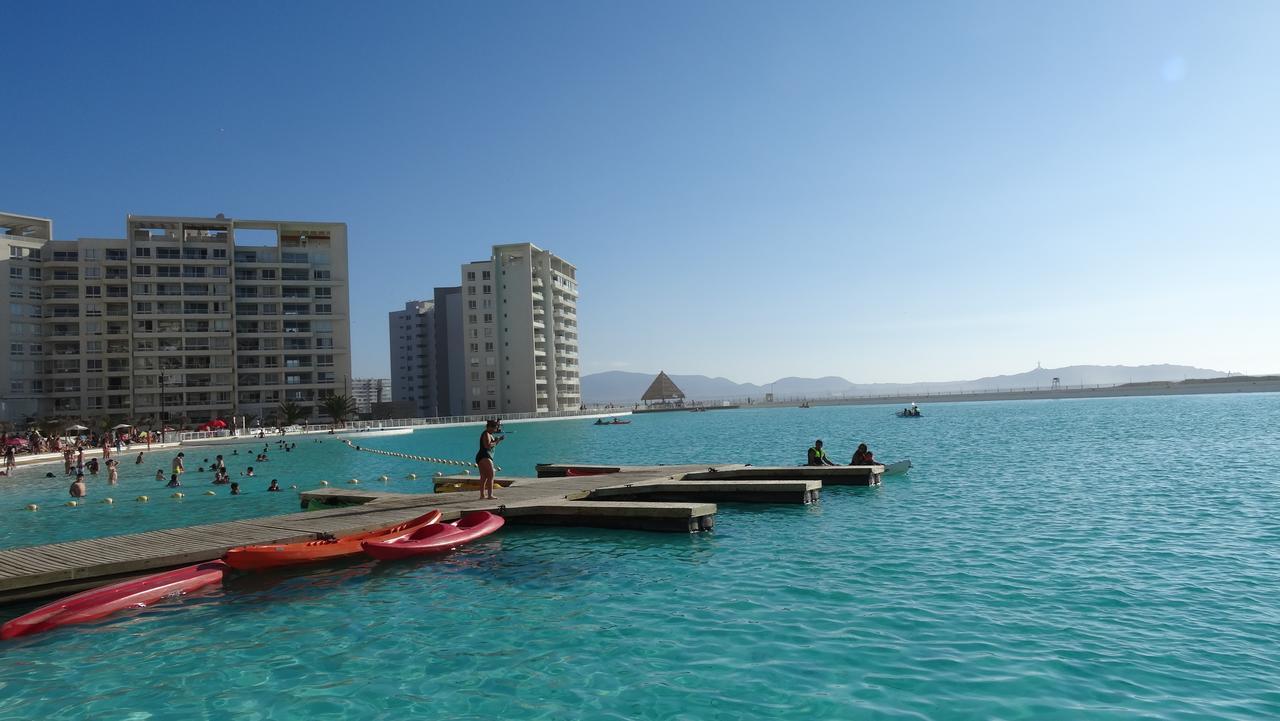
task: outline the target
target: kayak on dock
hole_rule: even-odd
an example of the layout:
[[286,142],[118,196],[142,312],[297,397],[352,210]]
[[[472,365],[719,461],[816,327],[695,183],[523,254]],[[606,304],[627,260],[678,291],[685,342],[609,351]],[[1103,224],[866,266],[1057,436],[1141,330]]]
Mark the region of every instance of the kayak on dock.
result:
[[359,554],[362,550],[362,543],[388,540],[419,530],[424,527],[439,523],[442,513],[438,510],[433,510],[428,513],[402,523],[348,536],[287,544],[244,546],[231,549],[225,554],[224,559],[228,565],[239,570],[259,570],[322,561]]
[[0,626],[0,639],[8,639],[41,632],[67,625],[91,622],[123,610],[148,606],[167,598],[189,593],[206,586],[220,583],[228,566],[223,561],[212,561],[116,583],[82,592],[45,605]]
[[454,523],[436,524],[424,527],[396,538],[383,541],[366,541],[361,544],[366,554],[378,560],[393,560],[414,556],[446,552],[496,531],[504,525],[505,518],[485,511],[475,511],[467,514]]

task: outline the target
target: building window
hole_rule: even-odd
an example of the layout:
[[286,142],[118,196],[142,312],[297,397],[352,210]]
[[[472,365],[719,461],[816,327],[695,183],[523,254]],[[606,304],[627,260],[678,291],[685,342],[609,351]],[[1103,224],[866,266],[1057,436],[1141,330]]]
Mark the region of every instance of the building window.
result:
[[468,309],[470,310],[474,310],[478,307],[475,300],[469,300],[468,303]]
[[98,279],[101,275],[101,269],[96,267],[86,267],[84,270],[84,277],[87,279]]
[[21,267],[10,266],[10,277],[13,279],[21,279],[23,276],[23,272]]
[[24,352],[24,345],[21,343],[11,343],[11,355],[22,355]]
[[492,323],[493,321],[493,315],[491,314],[488,313],[484,314],[484,322],[487,323]]
[[496,401],[492,400],[488,400],[487,403],[487,408],[490,409],[495,409],[496,407]]
[[482,279],[485,280],[490,280],[491,278],[491,272],[489,271],[483,271],[482,274]]
[[468,271],[466,274],[466,281],[476,281],[476,275],[474,271]]
[[491,342],[486,342],[485,345],[485,351],[488,352],[493,352],[494,350],[494,344]]
[[492,291],[492,287],[489,285],[484,285],[482,290],[483,294],[490,294]]
[[469,343],[469,349],[471,353],[479,353],[479,343]]
[[471,285],[467,286],[467,294],[470,295],[475,295],[476,293],[476,289],[474,285]]
[[481,406],[480,401],[476,400],[477,401],[472,401],[471,406],[472,410],[480,410]]
[[101,286],[85,286],[85,297],[88,298],[92,297],[94,298],[102,296],[102,290]]
[[496,375],[494,371],[486,371],[486,380],[491,381],[496,380]]

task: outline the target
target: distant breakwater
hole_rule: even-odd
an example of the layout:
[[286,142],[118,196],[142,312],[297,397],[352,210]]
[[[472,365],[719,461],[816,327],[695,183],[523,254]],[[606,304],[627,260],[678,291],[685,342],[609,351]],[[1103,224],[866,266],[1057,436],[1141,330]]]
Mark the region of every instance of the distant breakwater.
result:
[[784,407],[806,402],[811,405],[865,405],[992,401],[1153,396],[1235,393],[1259,393],[1280,392],[1280,377],[1248,378],[1195,381],[1138,383],[1113,386],[1084,386],[978,391],[963,391],[871,396],[793,398],[768,402],[753,400],[732,401],[746,407]]

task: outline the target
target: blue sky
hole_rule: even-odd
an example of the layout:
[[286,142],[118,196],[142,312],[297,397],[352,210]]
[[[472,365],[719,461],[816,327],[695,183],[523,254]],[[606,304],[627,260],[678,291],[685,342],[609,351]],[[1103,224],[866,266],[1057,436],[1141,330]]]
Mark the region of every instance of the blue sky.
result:
[[834,374],[859,382],[953,379],[1078,363],[1182,363],[1247,372],[1280,371],[1277,190],[1280,186],[1280,4],[1263,2],[974,2],[140,3],[8,3],[3,15],[10,34],[0,76],[7,107],[0,114],[0,209],[54,218],[57,237],[121,235],[126,212],[336,220],[350,224],[354,372],[359,376],[387,374],[386,312],[458,280],[458,264],[485,256],[491,243],[531,241],[564,256],[580,268],[583,368],[718,374],[742,381]]

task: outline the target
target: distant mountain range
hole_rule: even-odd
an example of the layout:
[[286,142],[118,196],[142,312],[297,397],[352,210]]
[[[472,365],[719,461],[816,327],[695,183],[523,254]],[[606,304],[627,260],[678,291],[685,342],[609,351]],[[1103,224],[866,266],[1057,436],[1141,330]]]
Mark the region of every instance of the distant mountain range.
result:
[[[1107,366],[1079,365],[1053,369],[1039,368],[1022,373],[958,381],[902,383],[855,383],[838,376],[811,378],[786,377],[767,385],[737,383],[725,378],[700,375],[670,375],[671,379],[686,395],[689,400],[725,400],[751,397],[759,399],[771,391],[778,398],[806,397],[814,400],[828,397],[903,394],[949,391],[976,391],[1023,388],[1049,387],[1055,377],[1067,386],[1179,381],[1189,378],[1220,378],[1228,376],[1225,372],[1180,365],[1163,364],[1138,366]],[[657,374],[615,371],[585,375],[580,379],[584,403],[636,403]]]

